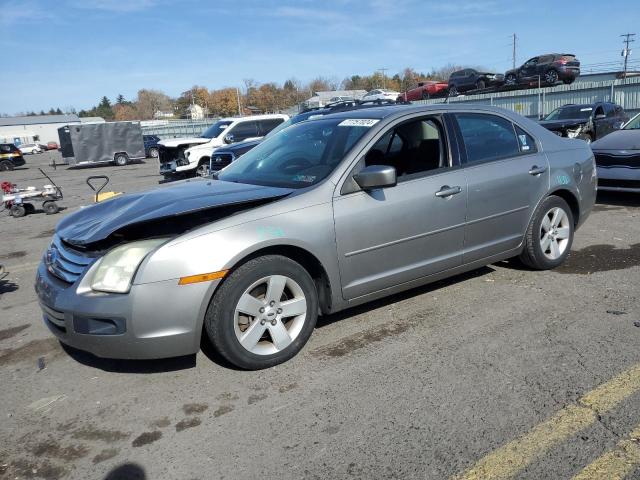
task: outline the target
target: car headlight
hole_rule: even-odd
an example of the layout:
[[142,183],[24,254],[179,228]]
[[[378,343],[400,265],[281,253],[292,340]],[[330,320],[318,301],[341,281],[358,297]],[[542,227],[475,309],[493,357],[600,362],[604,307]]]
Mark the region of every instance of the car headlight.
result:
[[137,241],[122,245],[115,248],[105,255],[101,260],[93,276],[91,283],[91,289],[97,291],[116,293],[127,293],[130,289],[132,280],[139,266],[147,255],[157,247],[168,239],[153,239],[151,240]]

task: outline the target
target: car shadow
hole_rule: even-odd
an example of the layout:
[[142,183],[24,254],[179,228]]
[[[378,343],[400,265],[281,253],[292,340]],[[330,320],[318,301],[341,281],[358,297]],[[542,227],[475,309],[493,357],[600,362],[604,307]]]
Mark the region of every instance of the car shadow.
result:
[[626,192],[598,191],[595,209],[596,211],[605,209],[599,205],[612,205],[626,207],[640,207],[640,193]]
[[146,480],[147,476],[145,471],[143,467],[135,463],[128,462],[117,466],[108,472],[104,479],[105,480]]
[[195,354],[172,358],[148,360],[133,360],[109,359],[98,357],[92,354],[61,343],[62,347],[67,354],[76,361],[84,365],[102,370],[107,372],[116,373],[149,374],[176,371],[190,369],[196,367],[196,356]]
[[410,298],[439,290],[460,282],[486,275],[496,270],[487,266],[428,284],[395,294],[354,307],[333,314],[320,316],[317,321],[316,328],[321,328],[350,317],[361,314],[396,303],[401,302]]

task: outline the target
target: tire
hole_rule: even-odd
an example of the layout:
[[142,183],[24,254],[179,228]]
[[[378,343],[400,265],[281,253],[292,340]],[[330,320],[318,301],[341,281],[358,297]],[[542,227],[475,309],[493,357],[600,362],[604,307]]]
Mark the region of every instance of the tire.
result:
[[7,160],[0,162],[0,171],[10,171],[14,170],[14,166],[13,163]]
[[580,133],[576,138],[584,141],[588,144],[591,144],[593,140],[592,136],[590,134],[586,133]]
[[449,88],[449,96],[456,96],[459,94],[457,89],[455,85],[451,85]]
[[546,83],[550,85],[554,85],[558,82],[559,78],[558,72],[554,69],[550,69],[545,72],[544,77]]
[[207,176],[209,173],[209,169],[210,159],[208,158],[204,158],[206,159],[201,159],[199,163],[197,168],[195,170],[194,175],[197,177]]
[[46,201],[42,204],[44,212],[48,215],[52,215],[58,213],[60,209],[56,202],[52,201]]
[[520,256],[520,260],[526,265],[537,270],[546,270],[556,268],[564,262],[569,253],[572,244],[575,226],[573,214],[569,206],[565,200],[555,195],[551,195],[543,200],[537,208],[527,229],[525,237],[523,251]]
[[517,79],[515,75],[514,74],[510,74],[505,77],[505,85],[514,86],[517,84]]
[[14,204],[10,209],[10,215],[16,218],[24,217],[26,214],[26,208],[22,205]]
[[158,158],[159,154],[158,148],[153,147],[149,149],[149,157],[152,158]]
[[115,154],[114,161],[117,166],[125,166],[129,163],[129,159],[127,155],[122,153],[118,154]]
[[[269,255],[253,259],[240,266],[226,278],[211,300],[205,318],[205,330],[216,352],[233,365],[246,370],[256,370],[271,367],[284,362],[296,355],[306,343],[315,327],[318,311],[318,297],[314,281],[306,270],[298,263],[286,257],[278,255]],[[299,315],[283,317],[285,324],[281,320],[281,312],[280,305],[285,306],[285,300],[290,297],[297,299],[295,307],[290,312]],[[285,285],[279,298],[267,303],[267,285],[279,285]],[[242,308],[256,313],[252,315],[239,313]],[[272,332],[276,334],[282,343],[279,347]]]
[[476,88],[479,90],[486,88],[486,85],[484,80],[480,79],[481,80],[478,80],[476,84]]
[[430,96],[428,92],[427,91],[423,91],[421,95],[422,100],[426,100],[430,98]]
[[564,85],[565,84],[568,85],[573,83],[574,79],[572,78],[566,78],[562,80]]

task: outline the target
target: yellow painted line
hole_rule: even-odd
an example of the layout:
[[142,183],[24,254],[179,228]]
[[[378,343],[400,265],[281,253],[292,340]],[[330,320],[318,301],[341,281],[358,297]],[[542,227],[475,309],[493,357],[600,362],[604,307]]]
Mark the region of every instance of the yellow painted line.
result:
[[566,406],[550,418],[537,425],[524,435],[498,448],[481,459],[472,467],[460,475],[452,477],[459,480],[480,480],[507,479],[514,476],[549,450],[596,422],[597,415],[608,411],[636,392],[640,389],[640,363],[584,395],[577,403]]
[[574,475],[573,480],[598,480],[602,479],[613,480],[621,480],[625,478],[640,466],[640,424],[631,433],[629,437],[618,442],[615,449],[606,452],[591,463],[575,476]]

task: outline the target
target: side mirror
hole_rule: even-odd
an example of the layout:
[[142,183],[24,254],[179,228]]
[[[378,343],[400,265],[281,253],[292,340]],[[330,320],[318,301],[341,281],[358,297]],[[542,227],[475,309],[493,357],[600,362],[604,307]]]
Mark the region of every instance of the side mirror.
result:
[[391,187],[397,185],[397,177],[395,168],[391,166],[381,165],[371,165],[366,167],[358,173],[353,176],[356,183],[364,190],[369,190],[378,188]]
[[224,141],[226,144],[230,144],[234,143],[234,135],[231,133],[230,133],[226,135],[225,134]]
[[598,114],[597,116],[596,114],[594,118],[597,120],[605,119],[606,117],[606,115],[604,114]]

